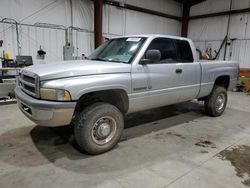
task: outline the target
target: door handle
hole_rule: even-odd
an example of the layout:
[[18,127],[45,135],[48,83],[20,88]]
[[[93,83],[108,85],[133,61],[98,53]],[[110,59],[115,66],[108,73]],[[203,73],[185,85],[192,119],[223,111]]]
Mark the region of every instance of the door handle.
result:
[[181,69],[176,69],[176,74],[181,74],[183,70]]

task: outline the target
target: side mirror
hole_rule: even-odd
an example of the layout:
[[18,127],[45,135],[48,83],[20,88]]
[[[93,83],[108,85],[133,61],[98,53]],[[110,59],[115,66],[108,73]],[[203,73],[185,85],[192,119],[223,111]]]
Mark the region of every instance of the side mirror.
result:
[[145,58],[140,61],[141,64],[144,65],[148,63],[156,62],[161,60],[161,53],[160,51],[155,49],[150,49],[152,50],[148,50],[145,55]]

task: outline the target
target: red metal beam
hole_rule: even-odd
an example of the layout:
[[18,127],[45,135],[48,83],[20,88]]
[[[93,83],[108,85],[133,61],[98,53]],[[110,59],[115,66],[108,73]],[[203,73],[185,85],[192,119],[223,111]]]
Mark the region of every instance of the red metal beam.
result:
[[102,27],[103,11],[103,0],[94,0],[94,30],[95,44],[95,48],[96,48],[101,45],[103,41],[102,34]]
[[190,5],[188,4],[184,4],[183,6],[183,10],[182,25],[181,36],[183,37],[187,37],[188,33],[189,18],[190,10]]
[[183,8],[182,21],[182,25],[181,36],[183,37],[187,37],[188,33],[189,18],[190,14],[190,8],[195,5],[205,1],[207,0],[174,0],[176,1],[183,4]]

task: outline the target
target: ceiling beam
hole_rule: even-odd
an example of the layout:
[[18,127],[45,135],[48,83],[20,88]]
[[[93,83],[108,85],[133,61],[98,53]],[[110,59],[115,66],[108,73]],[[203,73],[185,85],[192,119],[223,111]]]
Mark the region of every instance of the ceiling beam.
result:
[[104,3],[109,5],[114,6],[121,8],[127,9],[140,12],[152,15],[163,17],[176,20],[179,21],[183,20],[182,19],[181,17],[169,14],[163,13],[164,12],[155,11],[153,10],[140,7],[129,4],[123,3],[116,1],[108,0],[104,0]]
[[187,4],[185,5],[193,6],[202,2],[206,1],[207,0],[173,0],[182,4]]
[[195,5],[203,2],[207,0],[189,0],[189,4],[190,6],[194,6]]
[[189,19],[191,20],[205,18],[220,16],[230,15],[235,14],[246,13],[250,12],[250,8],[245,8],[247,9],[241,9],[228,11],[213,13],[201,15],[191,16]]

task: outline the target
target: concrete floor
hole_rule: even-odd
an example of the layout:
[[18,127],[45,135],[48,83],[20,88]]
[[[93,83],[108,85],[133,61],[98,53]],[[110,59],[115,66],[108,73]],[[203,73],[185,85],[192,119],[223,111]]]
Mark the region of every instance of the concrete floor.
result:
[[[126,118],[126,128],[122,139],[118,146],[110,152],[96,156],[91,156],[78,152],[73,140],[71,127],[64,127],[54,129],[36,126],[22,115],[15,104],[0,106],[0,188],[21,187],[29,188],[50,187],[105,187],[109,188],[130,187],[150,187],[154,188],[161,187],[184,187],[201,188],[205,187],[222,188],[234,188],[247,187],[242,183],[245,178],[238,177],[234,168],[229,161],[223,160],[219,157],[218,153],[230,147],[240,145],[250,145],[250,97],[240,93],[229,93],[229,104],[224,116],[217,118],[208,117],[204,115],[202,103],[192,102],[135,114]],[[209,141],[202,146],[202,141]]]

